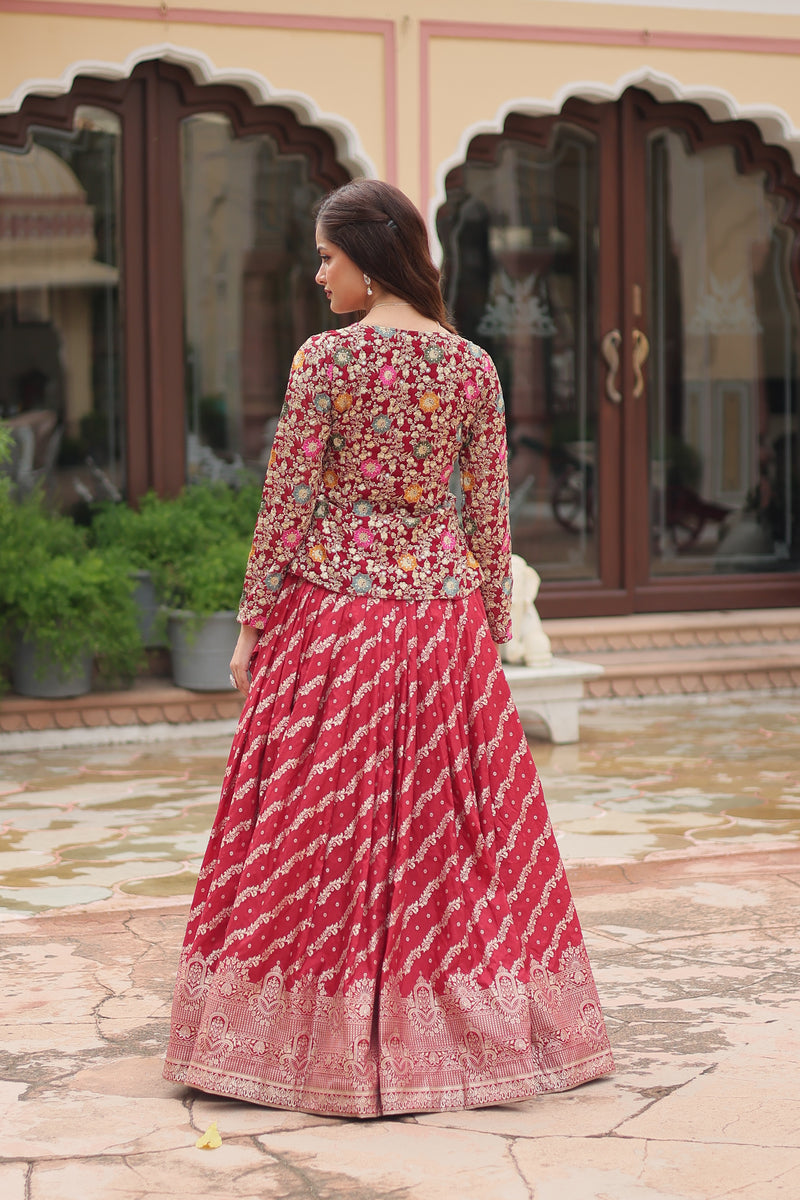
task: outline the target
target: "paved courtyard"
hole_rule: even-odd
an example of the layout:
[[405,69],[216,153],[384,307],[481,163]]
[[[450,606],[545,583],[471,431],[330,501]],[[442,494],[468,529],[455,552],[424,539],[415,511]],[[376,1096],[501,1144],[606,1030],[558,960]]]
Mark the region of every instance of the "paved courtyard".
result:
[[[4,1200],[133,1200],[176,1196],[289,1200],[679,1200],[796,1200],[800,1193],[800,840],[800,698],[796,693],[716,702],[609,704],[585,712],[579,746],[533,745],[582,918],[617,1057],[618,1075],[574,1091],[521,1104],[466,1112],[359,1122],[293,1114],[205,1097],[160,1080],[160,1062],[174,971],[191,889],[215,805],[228,742],[222,738],[7,754],[0,758],[0,1024],[0,1194]],[[198,1150],[194,1140],[215,1120],[223,1139],[218,1150]]]

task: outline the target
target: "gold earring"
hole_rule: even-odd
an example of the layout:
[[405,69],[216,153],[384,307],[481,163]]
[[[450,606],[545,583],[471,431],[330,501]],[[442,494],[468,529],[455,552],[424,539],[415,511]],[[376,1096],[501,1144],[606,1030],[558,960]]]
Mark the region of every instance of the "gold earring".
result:
[[367,286],[367,295],[372,297],[373,293],[371,286],[371,278],[366,274],[363,275],[364,282]]

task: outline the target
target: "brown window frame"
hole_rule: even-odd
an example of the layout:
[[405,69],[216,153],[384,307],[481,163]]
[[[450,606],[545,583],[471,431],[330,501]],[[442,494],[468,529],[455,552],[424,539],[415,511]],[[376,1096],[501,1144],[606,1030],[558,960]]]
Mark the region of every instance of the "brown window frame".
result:
[[133,503],[151,488],[166,496],[178,493],[186,478],[183,289],[183,252],[181,194],[180,125],[185,118],[210,111],[227,116],[235,136],[269,134],[283,153],[302,153],[309,163],[309,178],[327,190],[349,181],[350,175],[337,159],[333,139],[323,130],[301,124],[290,110],[278,105],[255,105],[242,90],[232,86],[196,83],[186,69],[161,59],[140,63],[126,79],[112,82],[88,76],[77,76],[69,92],[56,98],[30,94],[16,113],[0,116],[0,146],[24,148],[34,126],[71,131],[77,107],[94,106],[117,115],[121,128],[120,256],[122,265],[120,303],[126,443],[126,495]]

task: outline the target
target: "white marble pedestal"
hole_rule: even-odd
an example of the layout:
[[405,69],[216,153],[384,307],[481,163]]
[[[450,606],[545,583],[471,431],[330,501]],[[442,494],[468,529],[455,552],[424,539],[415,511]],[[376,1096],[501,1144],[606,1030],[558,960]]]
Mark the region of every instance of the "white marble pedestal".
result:
[[605,670],[601,666],[569,659],[553,658],[549,667],[532,667],[503,664],[505,673],[524,728],[533,730],[534,726],[544,724],[552,743],[568,743],[579,741],[579,703],[583,696],[584,680],[598,677]]

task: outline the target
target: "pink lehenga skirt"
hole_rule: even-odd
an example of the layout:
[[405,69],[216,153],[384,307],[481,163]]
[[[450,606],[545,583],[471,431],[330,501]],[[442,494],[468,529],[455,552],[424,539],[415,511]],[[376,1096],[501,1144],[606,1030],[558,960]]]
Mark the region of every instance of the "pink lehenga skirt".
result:
[[566,1089],[613,1071],[613,1060],[579,924],[534,765],[487,624],[479,592],[454,601],[403,602],[333,593],[296,578],[286,582],[257,648],[251,689],[233,742],[219,807],[193,901],[175,991],[164,1076],[208,1092],[287,1109],[360,1117],[483,1106]]

